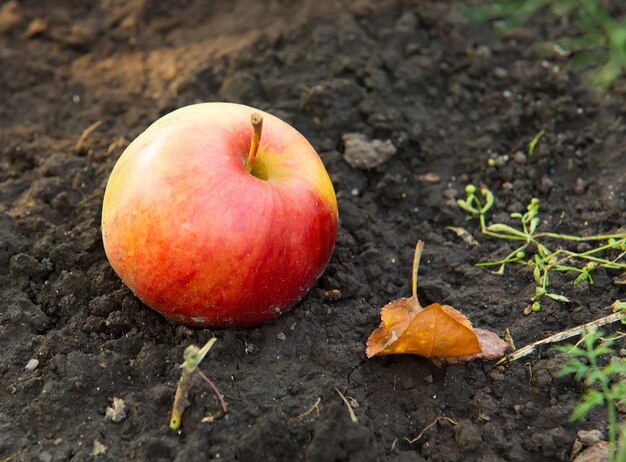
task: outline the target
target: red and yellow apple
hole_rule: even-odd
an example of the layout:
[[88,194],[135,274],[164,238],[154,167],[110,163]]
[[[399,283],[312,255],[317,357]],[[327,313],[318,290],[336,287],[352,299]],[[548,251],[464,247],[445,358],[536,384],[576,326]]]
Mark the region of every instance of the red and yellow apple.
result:
[[337,233],[337,202],[331,181],[316,151],[299,132],[273,115],[242,105],[226,103],[204,103],[181,108],[159,119],[129,145],[117,162],[107,183],[102,212],[102,234],[106,254],[115,272],[140,300],[170,319],[189,325],[220,328],[229,326],[242,327],[258,324],[289,309],[306,294],[323,272],[331,256]]

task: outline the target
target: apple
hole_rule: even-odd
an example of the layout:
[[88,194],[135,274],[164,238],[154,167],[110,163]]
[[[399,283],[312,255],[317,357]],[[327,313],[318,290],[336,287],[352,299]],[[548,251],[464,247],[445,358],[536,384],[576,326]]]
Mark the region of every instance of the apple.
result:
[[273,115],[244,105],[225,103],[202,103],[181,108],[159,119],[128,146],[115,165],[106,186],[102,214],[102,236],[106,254],[115,272],[140,300],[169,319],[189,325],[215,328],[252,326],[283,313],[303,297],[322,274],[332,254],[338,226],[337,202],[330,178],[314,148],[297,130]]

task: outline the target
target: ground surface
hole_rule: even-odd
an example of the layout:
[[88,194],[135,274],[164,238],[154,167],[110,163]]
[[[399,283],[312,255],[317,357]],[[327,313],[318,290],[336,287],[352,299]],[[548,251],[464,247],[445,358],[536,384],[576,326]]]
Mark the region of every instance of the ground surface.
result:
[[[419,238],[427,243],[420,273],[421,302],[445,302],[464,312],[476,325],[502,333],[507,327],[518,346],[607,314],[611,301],[626,298],[625,287],[612,284],[613,273],[597,272],[594,285],[574,289],[564,277],[553,280],[554,291],[568,294],[574,303],[545,302],[540,312],[526,317],[522,312],[534,290],[531,274],[513,267],[501,278],[473,265],[480,260],[502,256],[508,247],[484,238],[450,199],[461,196],[467,182],[484,183],[496,193],[499,212],[521,210],[533,195],[541,200],[545,228],[572,233],[617,232],[626,220],[626,162],[623,93],[616,89],[605,97],[592,96],[559,62],[544,61],[528,51],[537,30],[553,32],[557,24],[521,31],[507,41],[494,40],[485,26],[458,24],[455,4],[447,2],[337,4],[323,0],[304,2],[154,2],[107,0],[97,2],[17,1],[4,4],[0,21],[0,419],[0,460],[207,460],[484,460],[569,460],[570,448],[580,428],[606,430],[606,415],[598,411],[576,426],[566,421],[582,390],[570,380],[554,377],[562,361],[549,349],[506,368],[483,362],[440,368],[416,356],[364,359],[364,341],[379,322],[379,308],[408,291],[413,247]],[[189,103],[220,100],[241,102],[273,112],[298,128],[319,151],[337,190],[341,221],[335,253],[320,283],[290,312],[259,328],[211,332],[173,325],[137,301],[108,266],[99,232],[100,208],[107,177],[126,144],[162,114]],[[214,334],[219,340],[201,367],[226,394],[231,412],[211,424],[200,420],[219,408],[207,385],[197,383],[179,433],[167,427],[183,349],[191,343],[202,344]],[[355,132],[394,143],[398,153],[371,171],[354,170],[343,159],[343,134]],[[542,128],[546,130],[539,155],[488,164],[488,159],[518,151]],[[446,230],[446,226],[466,226],[482,244],[473,248]],[[114,397],[123,399],[127,411],[119,423],[104,416]],[[335,387],[351,399],[358,422],[352,423]],[[438,416],[450,417],[426,430],[418,441],[407,443]],[[82,131],[98,120],[101,124],[75,149]],[[342,298],[330,301],[323,292],[339,288]],[[295,419],[319,400],[319,410]],[[40,361],[35,370],[24,370],[31,358]]]

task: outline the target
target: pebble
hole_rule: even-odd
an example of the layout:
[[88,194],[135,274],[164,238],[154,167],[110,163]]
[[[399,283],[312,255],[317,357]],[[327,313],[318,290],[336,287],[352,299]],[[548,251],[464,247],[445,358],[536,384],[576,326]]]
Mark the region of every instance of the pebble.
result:
[[418,23],[418,19],[413,11],[408,11],[403,14],[399,18],[396,23],[396,30],[403,32],[413,32],[417,27]]
[[541,178],[539,186],[539,190],[543,193],[546,193],[550,191],[554,185],[554,182],[546,176],[545,176]]
[[23,18],[23,14],[20,10],[19,5],[17,1],[9,1],[3,5],[0,9],[0,35],[7,33],[12,29],[17,26],[22,22]]
[[609,443],[605,441],[587,448],[583,451],[575,458],[573,462],[603,462],[609,460]]
[[513,155],[513,160],[518,164],[525,164],[527,161],[527,156],[521,151],[516,151]]
[[22,35],[23,38],[28,39],[45,32],[48,27],[48,23],[44,20],[40,18],[34,18],[29,24],[26,30]]
[[601,430],[597,429],[587,430],[581,430],[577,433],[577,437],[584,445],[591,446],[605,440],[604,435]]
[[508,155],[498,155],[494,160],[494,165],[498,167],[503,167],[508,163],[509,157]]
[[107,446],[96,439],[93,443],[93,447],[91,453],[91,455],[95,457],[101,455],[105,454],[107,452],[108,448]]
[[496,67],[494,70],[494,76],[499,79],[503,79],[507,78],[509,74],[507,70],[501,67]]
[[40,362],[36,359],[30,359],[25,366],[25,370],[30,371],[32,371],[38,367],[39,363]]
[[390,140],[383,141],[378,139],[370,140],[364,135],[359,133],[348,133],[343,135],[343,139],[345,150],[343,157],[346,162],[353,168],[367,170],[380,165],[396,154],[397,149]]
[[582,178],[577,178],[575,182],[574,191],[576,194],[580,195],[584,193],[586,188],[587,184]]
[[107,407],[105,413],[105,417],[110,420],[114,422],[119,422],[126,417],[126,406],[122,398],[113,397],[111,406]]
[[278,340],[283,341],[285,341],[287,337],[286,336],[283,332],[279,332],[276,336]]

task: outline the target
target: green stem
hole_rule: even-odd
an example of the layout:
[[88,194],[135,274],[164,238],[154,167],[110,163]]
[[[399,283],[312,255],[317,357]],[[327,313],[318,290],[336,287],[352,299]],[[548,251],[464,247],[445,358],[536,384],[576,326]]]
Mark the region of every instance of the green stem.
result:
[[616,419],[615,404],[613,399],[607,399],[608,410],[609,430],[609,461],[612,462],[614,461],[615,454],[616,436]]
[[512,252],[503,259],[498,261],[490,262],[482,262],[477,264],[477,266],[485,267],[488,266],[494,266],[508,263],[513,262],[518,262],[522,264],[526,264],[525,262],[519,261],[519,258],[514,258],[519,252],[523,252],[529,244],[528,241],[527,243],[519,247]]
[[[613,398],[611,396],[607,383],[601,381],[601,386],[604,396],[607,401],[609,434],[609,461],[614,462],[616,433],[616,425],[615,406]],[[597,371],[601,370],[600,369],[595,355],[589,354],[588,358],[592,366],[592,370]]]
[[622,233],[618,234],[601,235],[597,235],[585,237],[547,232],[541,232],[533,234],[535,238],[548,237],[563,240],[580,242],[593,241],[605,240],[614,239],[626,239],[626,234]]

